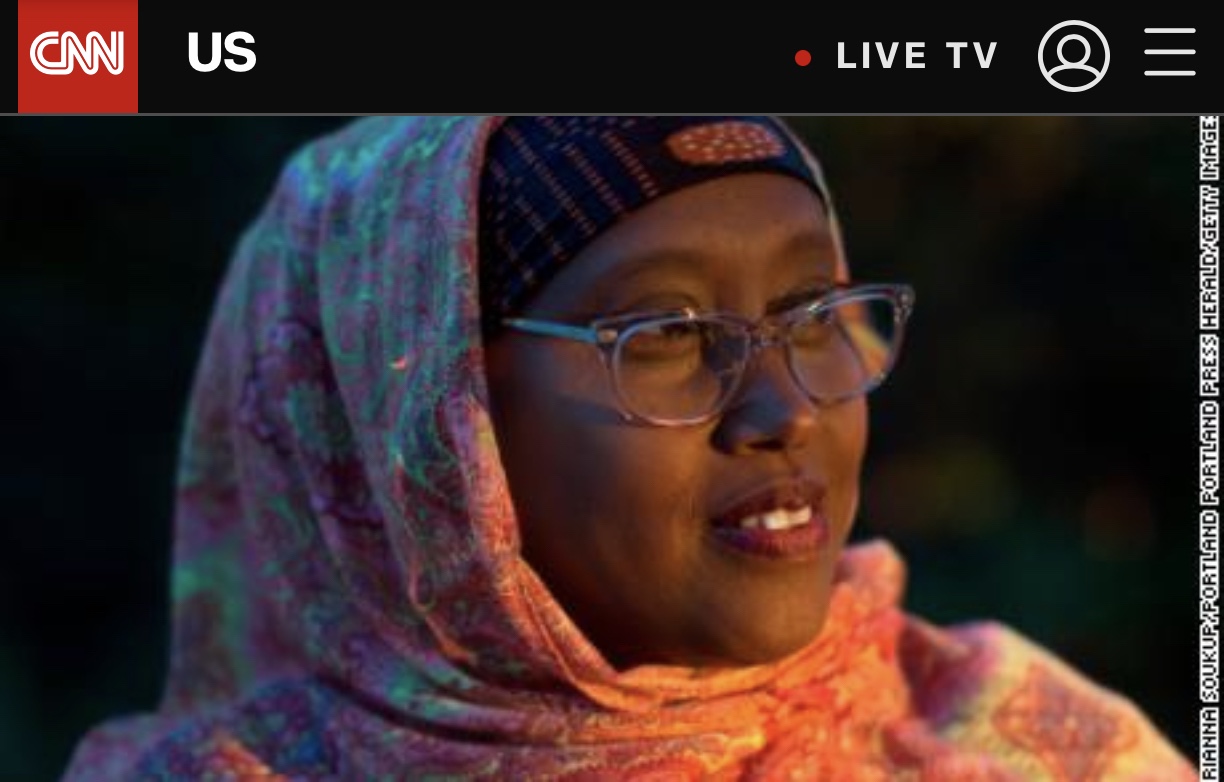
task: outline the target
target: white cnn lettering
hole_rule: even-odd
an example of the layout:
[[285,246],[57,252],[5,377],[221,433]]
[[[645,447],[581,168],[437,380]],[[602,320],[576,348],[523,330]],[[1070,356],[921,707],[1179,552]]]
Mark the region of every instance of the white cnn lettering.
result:
[[[83,44],[75,33],[53,31],[43,33],[35,38],[30,47],[30,59],[36,69],[47,75],[64,75],[72,73],[77,64],[88,75],[96,74],[101,63],[113,76],[122,73],[124,65],[124,32],[111,31],[109,42],[96,32],[88,32]],[[59,60],[50,60],[46,55],[46,49],[59,46]]]

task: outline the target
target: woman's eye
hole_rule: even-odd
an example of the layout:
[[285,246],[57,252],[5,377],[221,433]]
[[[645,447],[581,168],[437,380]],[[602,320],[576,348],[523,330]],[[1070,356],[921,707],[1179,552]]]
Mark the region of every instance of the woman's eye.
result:
[[791,331],[791,340],[796,347],[805,348],[818,348],[828,343],[837,334],[837,319],[834,313],[827,311],[812,316],[806,317],[793,325]]
[[703,345],[703,330],[700,323],[682,321],[641,327],[635,330],[627,339],[623,349],[625,357],[635,360],[656,360],[686,356],[699,352]]

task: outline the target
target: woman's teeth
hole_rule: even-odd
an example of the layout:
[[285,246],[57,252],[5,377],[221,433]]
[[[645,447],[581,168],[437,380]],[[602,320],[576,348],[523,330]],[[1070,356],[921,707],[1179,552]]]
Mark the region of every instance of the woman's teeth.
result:
[[739,527],[746,529],[764,529],[772,531],[777,531],[799,526],[810,522],[812,518],[812,509],[806,505],[801,508],[793,510],[779,509],[773,510],[766,513],[747,516],[740,520]]

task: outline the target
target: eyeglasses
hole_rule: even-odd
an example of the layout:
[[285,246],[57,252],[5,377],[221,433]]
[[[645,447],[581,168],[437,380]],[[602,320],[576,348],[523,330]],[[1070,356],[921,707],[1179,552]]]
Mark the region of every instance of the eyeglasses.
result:
[[733,313],[701,313],[689,308],[677,311],[637,313],[597,319],[585,327],[524,318],[505,318],[504,325],[528,333],[581,341],[599,348],[625,419],[669,427],[701,424],[721,414],[740,386],[753,353],[775,344],[784,345],[791,377],[815,403],[829,405],[867,394],[883,382],[895,363],[915,297],[912,287],[902,284],[837,285],[812,300],[755,322]]

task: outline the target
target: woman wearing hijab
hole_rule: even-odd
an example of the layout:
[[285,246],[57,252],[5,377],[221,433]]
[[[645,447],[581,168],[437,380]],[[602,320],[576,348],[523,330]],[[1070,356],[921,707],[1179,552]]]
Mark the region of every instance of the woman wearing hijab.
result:
[[1061,780],[1191,780],[1196,774],[1133,703],[1096,685],[1017,633],[992,622],[941,629],[903,612],[904,563],[884,541],[845,547],[856,509],[867,430],[866,396],[895,362],[914,294],[903,284],[851,284],[828,191],[813,157],[779,121],[769,117],[365,118],[305,148],[287,165],[270,202],[241,242],[221,290],[193,391],[177,490],[172,666],[157,713],[103,723],[79,743],[66,779],[550,779]]

